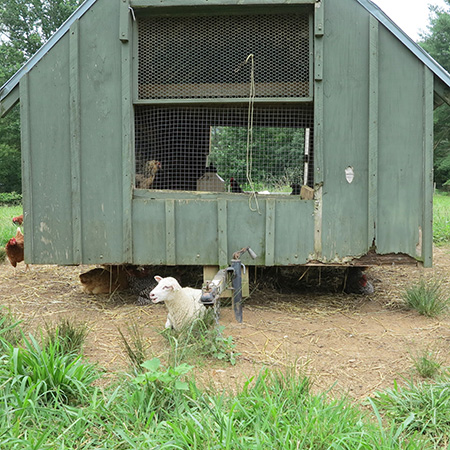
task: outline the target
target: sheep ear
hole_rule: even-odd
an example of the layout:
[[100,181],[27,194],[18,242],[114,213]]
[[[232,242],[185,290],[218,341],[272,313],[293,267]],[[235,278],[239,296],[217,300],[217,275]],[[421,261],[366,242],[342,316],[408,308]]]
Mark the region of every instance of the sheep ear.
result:
[[159,283],[162,279],[162,277],[160,276],[154,276],[154,279]]

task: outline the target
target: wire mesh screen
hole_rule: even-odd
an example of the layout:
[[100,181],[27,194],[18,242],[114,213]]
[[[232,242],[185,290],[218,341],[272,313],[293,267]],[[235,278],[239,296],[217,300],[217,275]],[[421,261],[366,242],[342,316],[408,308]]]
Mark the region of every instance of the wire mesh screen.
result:
[[299,186],[313,183],[313,111],[312,106],[290,107],[272,107],[255,105],[250,140],[248,131],[249,126],[248,108],[235,106],[229,107],[168,107],[147,105],[135,107],[135,140],[136,188],[243,193],[254,190],[262,193],[299,194]]
[[255,69],[256,97],[309,97],[310,48],[309,17],[307,13],[298,14],[180,17],[160,17],[142,18],[138,20],[139,37],[138,42],[138,95],[140,99],[205,98],[234,98],[247,97],[249,93],[250,67],[242,64],[250,53],[254,55]]

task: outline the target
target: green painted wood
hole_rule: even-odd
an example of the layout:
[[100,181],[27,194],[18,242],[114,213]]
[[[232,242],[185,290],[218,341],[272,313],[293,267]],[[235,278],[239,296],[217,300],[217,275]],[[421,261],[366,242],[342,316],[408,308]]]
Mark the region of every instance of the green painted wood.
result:
[[79,39],[79,21],[75,21],[70,28],[69,33],[69,54],[70,100],[69,117],[70,125],[70,144],[71,166],[71,188],[72,194],[71,199],[72,211],[73,245],[73,262],[78,264],[82,262],[81,247],[81,176],[80,172],[81,156],[80,133],[81,127],[80,88],[80,70]]
[[[324,63],[323,74],[323,185],[320,199],[316,201],[317,209],[315,214],[322,218],[321,238],[322,242],[321,260],[325,262],[340,262],[352,257],[365,254],[368,250],[367,241],[368,183],[369,59],[369,16],[366,10],[352,0],[341,0],[337,2],[330,1],[325,4],[325,28],[323,59]],[[346,168],[352,168],[354,177],[351,183],[346,180]]]
[[422,246],[422,255],[424,267],[432,267],[433,242],[433,232],[432,228],[433,218],[433,143],[433,107],[434,85],[434,77],[431,71],[424,65],[423,120],[424,127],[423,154],[424,167],[423,205]]
[[287,200],[276,200],[276,204],[274,218],[274,265],[293,265],[306,263],[314,252],[314,201],[299,200],[294,203]]
[[119,39],[123,42],[128,42],[130,38],[130,19],[129,0],[120,0],[120,10],[119,35]]
[[368,184],[368,233],[367,231],[368,240],[367,244],[368,248],[372,247],[376,242],[377,238],[377,229],[378,185],[378,135],[379,131],[378,126],[379,79],[378,78],[379,67],[378,30],[378,21],[371,16],[369,25],[370,29],[369,39],[370,43],[369,54],[369,122],[368,149],[369,153],[368,164],[368,173],[369,177]]
[[[203,104],[207,105],[212,104],[217,104],[217,99],[210,99],[207,98],[203,99],[179,99],[175,100],[165,99],[156,99],[142,100],[136,99],[133,104],[140,105],[146,105],[150,104],[155,105],[169,105],[174,104],[178,105],[193,104]],[[273,97],[255,98],[253,103],[280,103],[278,102],[287,103],[310,103],[314,97]],[[248,103],[248,97],[238,98],[225,98],[220,100],[220,104],[229,104]]]
[[317,3],[316,6],[314,17],[314,35],[317,37],[322,37],[324,34],[325,23],[324,18],[324,9],[325,7],[324,0],[322,0],[322,2]]
[[[323,125],[324,115],[324,102],[323,69],[322,64],[324,56],[324,38],[323,34],[315,35],[314,42],[314,77],[315,81],[314,86],[314,161],[315,171],[314,175],[315,193],[314,228],[314,259],[320,259],[322,256],[322,211],[323,207],[322,188],[324,178],[324,129]],[[324,15],[325,6],[323,2],[318,5],[315,15],[317,10],[321,10],[319,18],[321,23],[325,24],[325,13]]]
[[30,122],[31,124],[30,111],[29,75],[27,74],[22,77],[19,85],[20,93],[21,142],[22,172],[22,188],[24,220],[24,232],[27,236],[24,248],[24,257],[26,262],[33,262],[34,256],[34,243],[35,239],[34,234],[35,225],[32,212],[33,195],[32,184],[32,169],[31,137]]
[[424,75],[423,64],[384,28],[379,28],[379,89],[380,93],[379,108],[379,138],[378,198],[377,251],[381,253],[404,253],[416,257],[416,247],[420,240],[420,229],[423,225],[424,128],[423,124],[424,112]]
[[31,184],[32,200],[30,206],[30,213],[33,218],[33,228],[25,239],[32,240],[32,263],[47,264],[69,264],[73,262],[72,192],[70,116],[70,40],[68,32],[51,51],[41,59],[40,63],[29,72],[29,114],[31,165]]
[[167,199],[165,202],[165,222],[166,244],[166,255],[165,260],[167,265],[173,265],[176,263],[175,250],[176,245],[177,235],[175,227],[175,205],[173,199]]
[[[195,199],[187,200],[175,199],[175,225],[176,247],[176,264],[182,264],[218,265],[219,257],[221,250],[221,246],[226,245],[226,220],[224,223],[224,230],[219,236],[218,219],[219,212],[217,199],[210,201],[200,201]],[[223,256],[226,258],[226,249]]]
[[268,199],[266,202],[266,208],[265,221],[266,225],[265,236],[265,253],[264,251],[265,259],[265,265],[270,266],[274,265],[275,257],[275,215],[276,207],[274,199]]
[[[133,47],[128,40],[121,44],[122,74],[121,80],[122,96],[122,105],[121,109],[122,115],[122,169],[123,191],[123,209],[122,222],[123,232],[122,245],[123,261],[130,261],[133,259],[132,252],[132,235],[133,231],[132,216],[132,207],[134,163],[134,154],[133,127],[134,121],[132,100],[133,98],[133,82],[132,61]],[[128,8],[127,9],[127,19],[129,23],[131,20]]]
[[228,202],[222,198],[217,201],[217,228],[218,260],[220,268],[227,267],[229,263],[228,252]]
[[[125,149],[126,132],[122,122],[123,114],[127,115],[126,107],[122,87],[122,70],[124,66],[122,59],[122,43],[118,38],[121,2],[112,2],[108,0],[98,0],[80,20],[80,63],[82,72],[90,74],[80,79],[82,117],[81,142],[82,155],[81,160],[82,188],[81,193],[82,215],[82,245],[83,263],[107,263],[116,264],[124,262],[124,236],[126,240],[124,225],[124,211],[131,206],[124,201],[124,167],[128,162],[123,160]],[[99,18],[109,26],[99,26]]]
[[132,217],[133,229],[133,258],[132,263],[137,264],[161,265],[166,263],[166,237],[165,222],[166,216],[164,200],[142,199],[133,199]]

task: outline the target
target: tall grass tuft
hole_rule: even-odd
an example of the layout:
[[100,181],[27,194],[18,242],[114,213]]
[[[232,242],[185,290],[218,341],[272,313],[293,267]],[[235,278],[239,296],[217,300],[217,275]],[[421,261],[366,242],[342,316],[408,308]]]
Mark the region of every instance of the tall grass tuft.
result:
[[427,379],[434,379],[441,374],[443,370],[441,361],[439,359],[435,351],[429,347],[427,348],[418,350],[412,353],[411,357],[415,371],[423,378]]
[[46,327],[46,335],[44,341],[44,346],[53,345],[57,343],[59,351],[63,354],[72,354],[74,355],[81,354],[88,332],[88,326],[84,323],[78,323],[68,318],[64,318],[58,323],[52,327],[48,325]]
[[408,307],[415,310],[421,314],[430,317],[436,317],[445,313],[448,309],[450,299],[443,294],[440,282],[438,281],[426,281],[422,279],[419,282],[407,289],[403,295],[403,299]]
[[125,336],[120,329],[118,330],[120,335],[127,355],[129,359],[131,365],[134,370],[138,372],[142,371],[142,365],[146,359],[147,355],[146,353],[145,342],[141,329],[135,322],[128,325],[128,329],[129,341]]
[[24,399],[28,402],[44,404],[54,404],[55,402],[67,404],[83,402],[87,402],[90,391],[89,387],[98,376],[95,366],[81,361],[81,356],[76,357],[72,354],[61,352],[60,340],[50,341],[43,348],[31,334],[24,342],[25,348],[10,347],[3,357],[3,363],[0,375],[0,385],[9,390],[19,399]]

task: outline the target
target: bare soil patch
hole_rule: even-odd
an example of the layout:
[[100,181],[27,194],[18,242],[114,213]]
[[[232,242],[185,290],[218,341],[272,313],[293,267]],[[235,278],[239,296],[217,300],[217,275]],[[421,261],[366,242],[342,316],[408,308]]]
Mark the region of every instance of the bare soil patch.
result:
[[[231,308],[226,306],[221,309],[220,323],[225,326],[225,335],[233,337],[239,357],[235,366],[225,363],[216,362],[197,368],[201,380],[228,388],[234,388],[265,367],[282,368],[295,365],[299,370],[305,370],[314,379],[314,389],[321,391],[328,389],[337,394],[346,393],[357,401],[392,386],[394,379],[399,380],[412,374],[411,354],[430,347],[439,355],[443,364],[450,366],[448,348],[450,341],[450,317],[431,319],[403,309],[401,297],[404,290],[422,277],[441,281],[445,293],[450,297],[450,247],[434,248],[434,265],[431,269],[409,266],[387,266],[368,269],[366,274],[375,287],[375,293],[369,296],[349,295],[325,289],[327,280],[316,275],[310,277],[309,288],[290,289],[284,293],[256,281],[256,287],[244,305],[244,320],[242,324],[236,322]],[[107,295],[89,295],[82,292],[79,275],[94,266],[63,267],[55,266],[31,266],[27,272],[22,263],[15,273],[8,261],[0,265],[0,304],[9,308],[16,318],[22,319],[24,330],[35,333],[45,324],[50,325],[66,317],[88,324],[90,330],[85,347],[85,356],[105,369],[109,379],[128,368],[128,360],[119,335],[118,328],[126,334],[129,325],[134,322],[141,327],[148,346],[149,355],[165,358],[168,344],[160,334],[165,324],[166,312],[164,305],[151,305],[140,307],[135,304],[136,296],[123,292]]]

